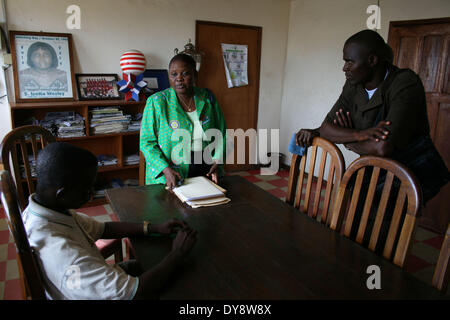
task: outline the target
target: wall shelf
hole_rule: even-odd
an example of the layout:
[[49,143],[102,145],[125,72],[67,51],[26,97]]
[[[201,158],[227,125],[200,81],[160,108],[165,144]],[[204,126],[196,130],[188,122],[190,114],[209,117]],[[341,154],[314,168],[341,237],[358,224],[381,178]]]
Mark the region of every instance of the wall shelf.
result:
[[[98,107],[119,106],[123,113],[133,115],[144,112],[145,100],[142,96],[141,101],[137,102],[133,101],[115,100],[99,100],[60,102],[50,102],[10,103],[11,119],[13,128],[28,124],[29,119],[33,117],[39,121],[43,120],[47,112],[68,111],[73,111],[79,114],[84,118],[85,130],[85,136],[65,138],[61,138],[57,137],[57,141],[61,141],[73,144],[88,150],[97,156],[101,154],[114,155],[117,159],[117,165],[105,166],[99,166],[97,178],[98,186],[107,185],[114,179],[120,179],[123,181],[129,179],[139,179],[139,164],[133,165],[124,165],[124,156],[132,154],[139,154],[139,137],[140,131],[128,131],[106,134],[92,135],[90,129],[90,124],[89,109],[92,107]],[[98,198],[91,201],[84,206],[92,206],[106,204],[106,198]]]

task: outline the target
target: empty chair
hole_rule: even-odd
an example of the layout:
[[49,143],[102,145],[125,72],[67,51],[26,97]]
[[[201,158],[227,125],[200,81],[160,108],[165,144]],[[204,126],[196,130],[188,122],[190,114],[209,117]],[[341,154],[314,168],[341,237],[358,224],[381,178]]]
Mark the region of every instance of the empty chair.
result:
[[[23,211],[28,204],[28,196],[35,192],[35,186],[36,180],[34,172],[35,161],[37,160],[38,152],[50,143],[55,142],[56,139],[51,132],[41,126],[31,125],[28,125],[15,128],[4,137],[0,147],[1,151],[1,159],[4,169],[14,174],[15,186],[18,197],[20,210]],[[122,243],[121,239],[102,239],[95,242],[102,255],[106,258],[114,254],[115,261],[119,262],[123,260]]]
[[[310,148],[306,149],[304,156],[293,155],[290,168],[286,202],[313,218],[318,219],[319,206],[321,195],[321,191],[326,183],[324,199],[320,217],[320,221],[329,225],[331,206],[331,202],[345,170],[345,164],[343,156],[341,152],[337,146],[324,138],[315,137]],[[320,162],[317,167],[317,155],[319,150],[321,150]],[[306,189],[303,188],[305,176],[307,176]],[[306,166],[308,152],[310,157],[308,166]],[[314,173],[317,168],[319,174],[314,177]],[[304,201],[301,207],[301,199],[304,194]],[[328,175],[325,176],[326,167],[328,167]],[[313,190],[313,181],[316,184]],[[311,196],[314,192],[314,197]]]
[[[334,230],[340,231],[347,237],[357,229],[355,241],[363,245],[363,239],[371,251],[378,251],[377,246],[382,249],[378,252],[398,266],[403,267],[416,226],[418,213],[421,207],[422,197],[420,188],[414,175],[403,165],[396,161],[385,158],[370,156],[363,156],[354,161],[347,169],[341,181],[335,203],[330,227]],[[370,184],[364,177],[366,170],[370,173],[371,169]],[[353,186],[350,182],[352,178],[356,178]],[[354,190],[350,198],[350,189]],[[373,201],[378,197],[380,202]],[[379,178],[385,182],[380,184]]]
[[16,194],[15,187],[8,171],[2,171],[0,175],[1,182],[1,199],[6,215],[9,229],[15,241],[19,271],[22,288],[22,294],[24,299],[46,299],[45,291],[39,266],[33,250],[29,244],[26,232],[23,224]]
[[449,223],[446,233],[440,252],[440,253],[434,273],[432,281],[433,286],[440,290],[444,293],[446,292],[448,287],[450,276],[450,266],[449,262],[450,256],[450,225]]

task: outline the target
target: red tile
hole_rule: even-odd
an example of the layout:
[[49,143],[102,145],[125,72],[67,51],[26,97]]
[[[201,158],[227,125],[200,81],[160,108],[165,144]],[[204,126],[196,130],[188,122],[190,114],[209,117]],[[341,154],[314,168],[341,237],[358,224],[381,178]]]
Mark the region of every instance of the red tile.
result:
[[0,281],[5,281],[6,275],[6,261],[0,261]]
[[286,197],[286,192],[285,192],[282,190],[278,188],[274,188],[276,189],[268,190],[267,190],[268,192],[277,197],[280,198]]
[[14,243],[9,243],[8,246],[8,253],[7,260],[15,260],[17,257],[16,251],[16,247]]
[[244,176],[243,178],[244,178],[250,182],[254,183],[257,182],[262,181],[262,180],[252,175],[248,176]]
[[278,171],[276,175],[284,178],[288,178],[289,176],[289,171],[285,170],[282,170]]
[[12,279],[14,280],[9,280],[5,281],[4,294],[4,300],[23,300],[22,293],[22,287],[21,289],[20,279]]
[[111,220],[111,221],[115,222],[119,222],[120,221],[115,213],[111,214],[109,216]]
[[93,216],[97,216],[104,215],[108,214],[108,213],[102,204],[101,206],[89,207],[84,208],[80,208],[75,211],[80,212],[92,217]]
[[7,244],[9,241],[9,230],[4,230],[0,231],[0,244]]
[[428,245],[432,246],[437,249],[439,250],[441,249],[444,238],[443,236],[436,236],[438,237],[431,238],[424,241],[421,241],[424,243]]
[[267,182],[275,186],[280,188],[285,187],[289,186],[288,185],[288,180],[284,179],[275,179],[277,180],[273,180],[267,181]]
[[260,169],[254,169],[256,170],[251,170],[247,171],[249,174],[254,175],[259,175],[260,173]]
[[409,273],[414,273],[432,265],[426,261],[414,255],[409,255],[407,258],[405,265],[405,271]]

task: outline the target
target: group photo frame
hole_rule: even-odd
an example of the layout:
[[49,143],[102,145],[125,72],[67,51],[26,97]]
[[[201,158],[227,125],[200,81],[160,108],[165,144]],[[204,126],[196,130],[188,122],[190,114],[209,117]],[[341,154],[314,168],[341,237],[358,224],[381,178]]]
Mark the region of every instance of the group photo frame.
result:
[[121,93],[119,92],[119,88],[117,84],[118,80],[118,74],[75,74],[77,90],[79,100],[104,100],[121,99]]
[[67,33],[30,32],[24,31],[9,31],[13,66],[14,85],[16,102],[36,102],[59,101],[73,101],[75,98],[75,93],[76,89],[75,85],[73,61],[73,50],[72,35]]

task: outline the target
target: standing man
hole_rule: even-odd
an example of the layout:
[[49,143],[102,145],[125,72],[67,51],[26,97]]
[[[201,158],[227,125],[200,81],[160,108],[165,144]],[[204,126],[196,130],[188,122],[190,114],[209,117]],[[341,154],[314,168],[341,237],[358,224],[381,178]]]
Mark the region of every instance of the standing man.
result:
[[371,155],[391,158],[404,164],[416,175],[422,188],[425,203],[437,194],[441,188],[450,180],[450,174],[441,157],[432,143],[429,133],[430,129],[428,121],[424,88],[419,76],[410,69],[400,69],[392,64],[392,52],[379,34],[371,30],[363,30],[350,37],[345,43],[343,50],[343,58],[345,62],[343,69],[347,80],[339,98],[323,122],[319,131],[321,136],[337,144],[342,143],[348,149],[360,155]]

